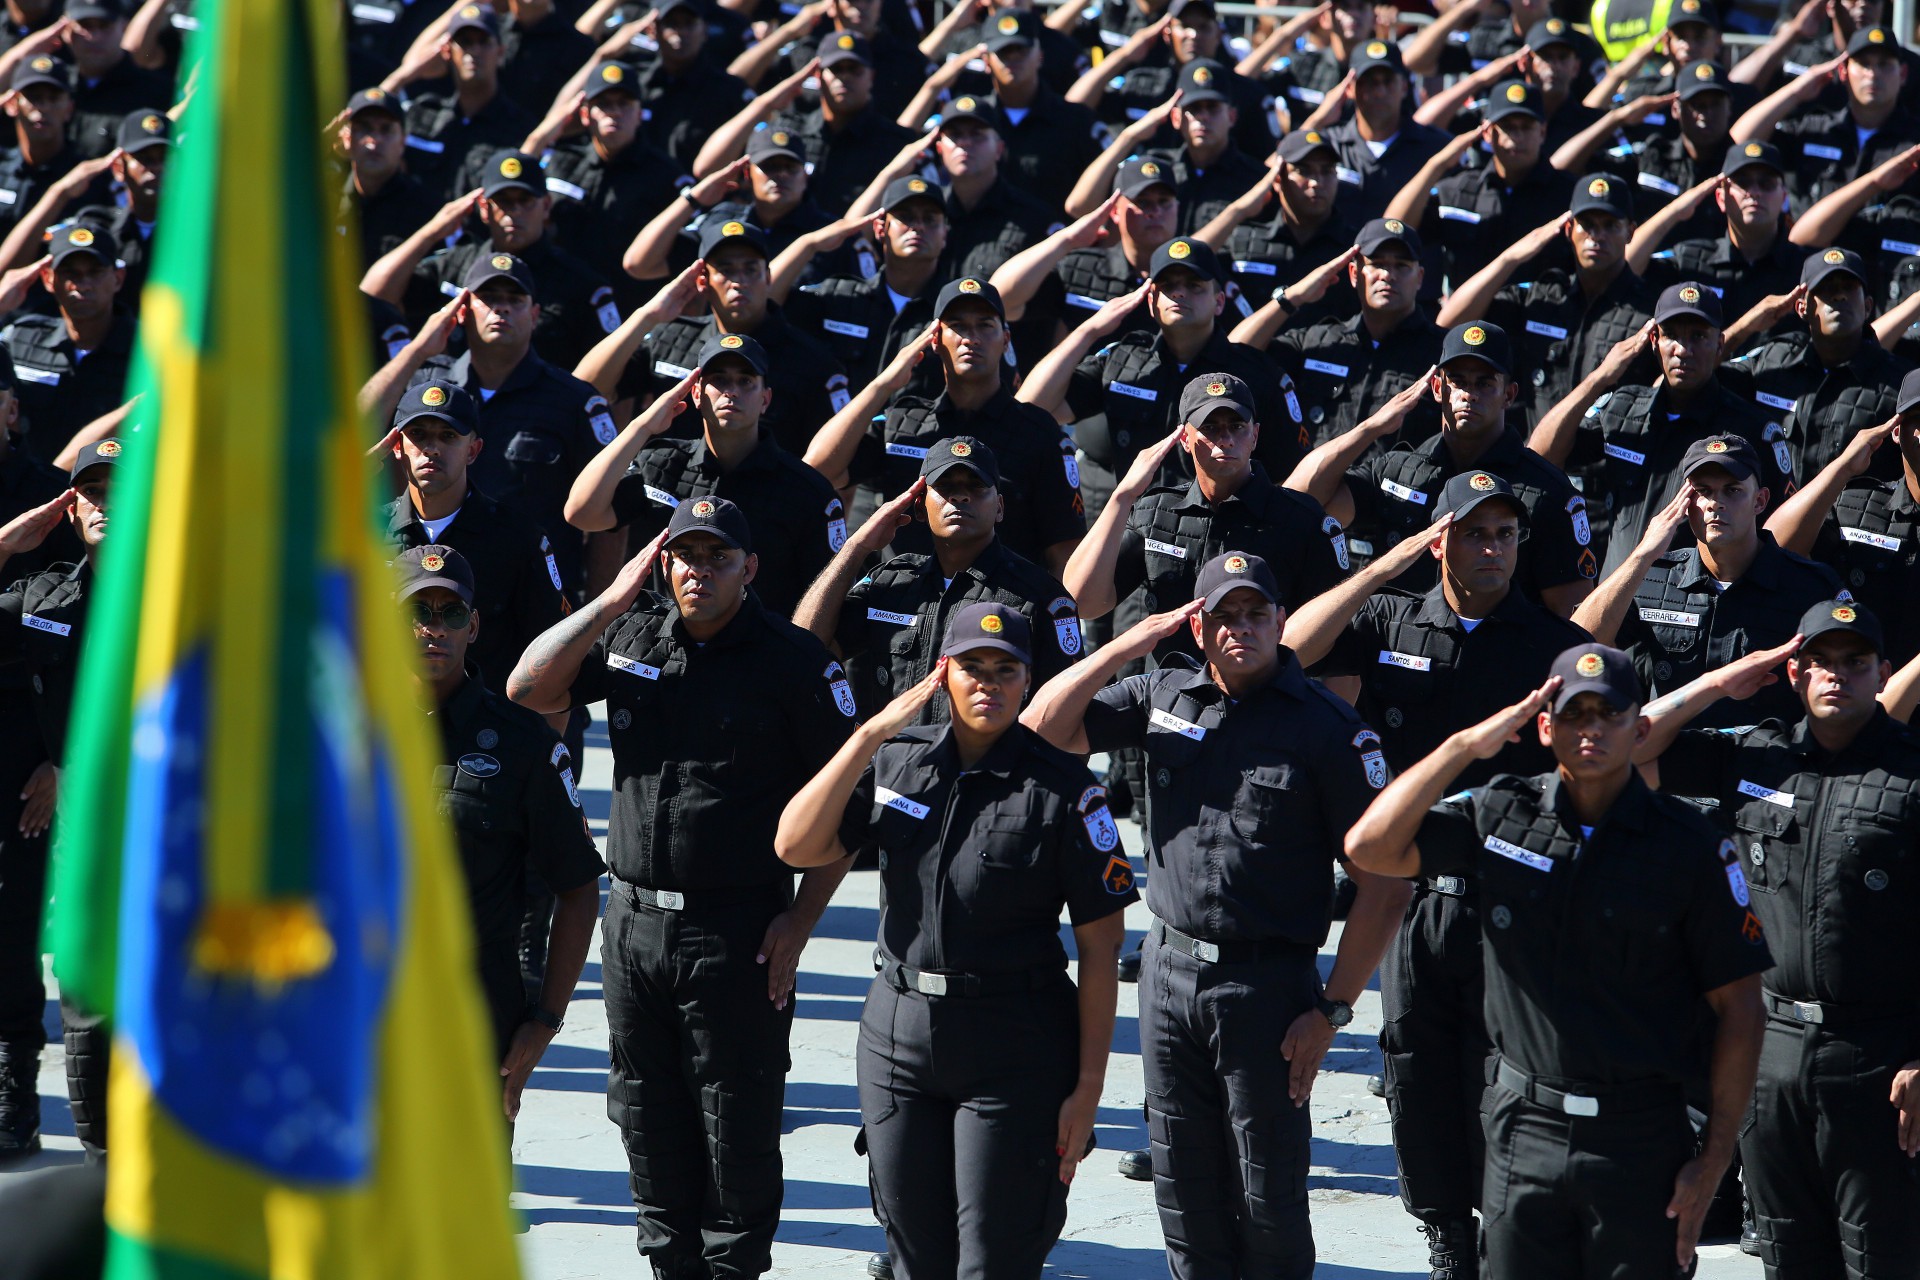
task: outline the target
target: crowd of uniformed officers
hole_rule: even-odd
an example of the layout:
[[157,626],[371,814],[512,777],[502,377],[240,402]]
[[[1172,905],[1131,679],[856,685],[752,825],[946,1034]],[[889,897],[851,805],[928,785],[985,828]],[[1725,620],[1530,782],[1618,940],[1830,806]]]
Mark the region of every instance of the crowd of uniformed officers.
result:
[[[869,1270],[910,1280],[1039,1276],[1094,1136],[1121,981],[1138,981],[1148,1147],[1121,1162],[1152,1189],[1177,1280],[1311,1276],[1310,1092],[1376,970],[1399,1189],[1439,1280],[1682,1276],[1711,1215],[1779,1280],[1920,1277],[1920,737],[1920,164],[1920,58],[1884,0],[1463,1],[1222,15],[1210,0],[492,0],[370,0],[341,8],[353,93],[326,130],[368,324],[368,468],[389,480],[395,618],[417,641],[412,693],[440,731],[430,793],[456,829],[507,1119],[565,1015],[599,920],[612,1118],[627,1152],[641,1253],[659,1280],[767,1272],[782,1204],[781,1113],[801,953],[851,865],[877,866],[882,900],[857,1056],[862,1152],[888,1247]],[[77,660],[120,451],[162,445],[126,428],[125,379],[164,181],[187,0],[5,0],[0,30],[0,510],[0,1163],[38,1151],[45,1001],[37,934]],[[72,1003],[62,1007],[71,1115],[89,1155],[106,1158],[108,1030]],[[579,793],[592,717],[612,750],[612,807],[597,847]],[[1144,896],[1152,925],[1130,946],[1122,912]]]

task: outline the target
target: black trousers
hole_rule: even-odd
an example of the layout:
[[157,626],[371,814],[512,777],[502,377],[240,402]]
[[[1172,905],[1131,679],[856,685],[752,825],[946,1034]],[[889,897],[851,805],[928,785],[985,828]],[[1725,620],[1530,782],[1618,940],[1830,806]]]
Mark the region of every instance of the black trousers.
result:
[[609,1116],[621,1129],[638,1216],[638,1247],[662,1280],[757,1276],[768,1270],[782,1202],[781,1124],[793,1005],[778,1011],[767,996],[767,970],[755,960],[768,923],[788,905],[784,887],[727,906],[668,911],[636,904],[623,884],[615,880],[603,926],[602,964],[604,999],[610,1034]]
[[1478,1206],[1485,1155],[1482,1108],[1492,1051],[1483,1018],[1484,981],[1477,899],[1442,894],[1422,885],[1416,889],[1380,970],[1385,1021],[1379,1036],[1403,1202],[1410,1213],[1428,1223],[1468,1216]]
[[1681,1275],[1676,1259],[1676,1227],[1665,1215],[1678,1170],[1696,1153],[1696,1138],[1678,1085],[1668,1103],[1614,1113],[1602,1101],[1602,1115],[1582,1118],[1536,1104],[1496,1083],[1489,1098],[1486,1125],[1487,1159],[1483,1187],[1484,1280],[1660,1280]]
[[86,1012],[63,998],[61,1008],[70,1110],[76,1134],[89,1160],[103,1158],[107,1149],[108,1115],[108,1085],[112,1043],[110,1031],[103,1018]]
[[1888,1100],[1892,1078],[1902,1065],[1920,1057],[1920,1036],[1911,1017],[1836,1027],[1808,1026],[1773,1017],[1766,1028],[1753,1104],[1741,1137],[1741,1154],[1767,1276],[1779,1280],[1880,1280],[1920,1276],[1920,1173],[1897,1146],[1897,1113]]
[[1077,1083],[1079,1042],[1076,990],[1062,971],[1057,984],[1035,992],[971,999],[896,992],[883,974],[875,978],[862,1012],[858,1056],[859,1095],[875,1214],[885,1229],[896,1280],[1037,1280],[1065,1222],[1067,1188],[1058,1180],[1058,1110]]
[[32,1063],[46,1043],[44,1021],[47,993],[43,978],[40,943],[48,859],[47,836],[25,837],[18,830],[23,803],[18,796],[35,769],[46,757],[30,724],[26,732],[11,734],[11,744],[0,744],[0,1041],[23,1065]]
[[1140,978],[1140,1028],[1156,1200],[1173,1280],[1309,1280],[1316,1259],[1307,1203],[1311,1126],[1309,1111],[1288,1099],[1289,1065],[1280,1050],[1290,1023],[1314,1004],[1319,987],[1313,948],[1251,963],[1207,964],[1157,941],[1150,932]]

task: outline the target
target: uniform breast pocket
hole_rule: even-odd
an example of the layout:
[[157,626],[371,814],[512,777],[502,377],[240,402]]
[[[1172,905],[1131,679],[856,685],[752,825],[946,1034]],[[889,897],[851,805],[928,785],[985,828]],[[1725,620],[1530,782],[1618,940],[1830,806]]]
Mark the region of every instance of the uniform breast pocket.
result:
[[1243,768],[1236,793],[1232,817],[1236,832],[1247,840],[1260,844],[1281,843],[1288,813],[1301,803],[1309,782],[1298,762],[1282,757],[1263,757]]
[[[1845,860],[1838,877],[1840,897],[1849,923],[1848,941],[1861,940],[1859,973],[1878,974],[1898,973],[1910,966],[1912,951],[1911,930],[1920,914],[1920,857],[1915,856],[1915,822],[1902,822],[1898,812],[1855,811],[1845,818]],[[1851,952],[1845,958],[1850,967],[1855,963]],[[1877,960],[1866,959],[1877,949]],[[1857,920],[1860,926],[1857,932],[1850,925]]]
[[1003,815],[995,814],[977,826],[971,834],[970,843],[975,851],[977,862],[988,872],[1030,870],[1036,863],[1041,842],[1038,818],[1021,815]]
[[1680,964],[1685,950],[1677,936],[1682,906],[1655,881],[1601,879],[1593,888],[1595,908],[1587,917],[1592,934],[1590,958],[1595,971],[1611,980],[1623,981],[1636,987],[1664,983],[1675,976],[1667,972]]
[[511,468],[524,477],[529,474],[539,475],[559,466],[564,455],[559,441],[543,434],[523,431],[515,434],[509,441],[503,456]]
[[1734,812],[1735,837],[1747,885],[1756,893],[1777,894],[1787,887],[1792,852],[1799,841],[1798,823],[1793,810],[1768,800],[1755,799],[1742,805]]
[[[1152,723],[1146,736],[1145,749],[1150,764],[1156,773],[1161,769],[1174,770],[1190,766],[1197,758],[1202,748],[1202,740],[1189,735],[1195,730],[1183,731],[1157,723]],[[1156,779],[1157,784],[1164,787],[1169,780]]]

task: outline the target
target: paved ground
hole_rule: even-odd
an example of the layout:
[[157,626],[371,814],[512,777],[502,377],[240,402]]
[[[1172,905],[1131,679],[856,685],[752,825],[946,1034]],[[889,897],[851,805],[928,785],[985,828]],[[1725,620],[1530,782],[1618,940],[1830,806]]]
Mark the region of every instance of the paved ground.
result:
[[[862,1277],[865,1257],[885,1244],[869,1207],[865,1162],[851,1151],[859,1116],[853,1069],[856,1035],[877,923],[877,875],[856,871],[844,884],[802,959],[785,1122],[786,1207],[775,1250],[775,1276]],[[624,1158],[605,1108],[606,1039],[596,942],[564,1030],[533,1077],[518,1128],[515,1200],[529,1225],[521,1244],[529,1280],[580,1280],[647,1275],[635,1251]],[[1377,988],[1362,998],[1350,1031],[1337,1037],[1314,1093],[1313,1209],[1320,1277],[1330,1280],[1426,1276],[1424,1244],[1398,1202],[1386,1106],[1364,1087],[1367,1076],[1379,1070]],[[1065,1234],[1051,1255],[1048,1275],[1096,1280],[1142,1280],[1167,1274],[1150,1187],[1115,1173],[1114,1155],[1145,1143],[1135,987],[1122,985],[1114,1051],[1096,1132],[1100,1147],[1075,1181]],[[56,1035],[40,1073],[48,1151],[36,1163],[75,1161],[79,1154],[64,1100],[64,1070]],[[590,738],[582,791],[597,834],[604,835],[612,764],[603,734]],[[1724,1244],[1705,1247],[1699,1275],[1710,1280],[1757,1280],[1760,1265]],[[1131,942],[1149,922],[1143,905],[1127,913]],[[1139,870],[1137,828],[1123,823],[1123,834]],[[1330,965],[1337,929],[1322,962]]]

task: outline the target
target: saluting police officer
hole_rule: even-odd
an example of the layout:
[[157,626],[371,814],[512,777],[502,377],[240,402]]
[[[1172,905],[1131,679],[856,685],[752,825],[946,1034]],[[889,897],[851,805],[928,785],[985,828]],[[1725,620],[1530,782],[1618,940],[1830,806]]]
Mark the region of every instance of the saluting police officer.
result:
[[[1278,643],[1285,615],[1275,574],[1261,558],[1235,550],[1209,560],[1197,577],[1196,600],[1138,623],[1041,690],[1024,721],[1057,746],[1080,753],[1143,746],[1147,756],[1149,873],[1146,896],[1156,918],[1140,971],[1141,1032],[1155,1191],[1173,1277],[1309,1277],[1315,1264],[1306,1190],[1311,1122],[1305,1106],[1322,1058],[1379,961],[1407,900],[1408,887],[1361,872],[1332,973],[1322,986],[1315,958],[1330,929],[1334,863],[1341,836],[1389,776],[1379,738],[1346,704],[1306,678],[1295,656]],[[1206,667],[1166,667],[1107,686],[1109,678],[1181,626],[1191,629]]]
[[[823,866],[877,845],[884,880],[878,944],[883,960],[863,1010],[858,1063],[864,1145],[870,1157],[874,1210],[887,1232],[893,1275],[905,1280],[960,1276],[1038,1277],[1066,1219],[1066,1194],[1080,1159],[1089,1151],[1113,1027],[1124,908],[1139,897],[1105,794],[1082,762],[1018,722],[1032,680],[1033,634],[1026,616],[1005,604],[977,601],[951,615],[934,671],[899,691],[790,802],[781,820],[778,852],[791,866]],[[1058,923],[1064,906],[1074,930],[1079,986],[1068,979]],[[935,696],[951,705],[949,723],[916,726]]]
[[[602,960],[611,1046],[608,1113],[622,1129],[638,1216],[638,1245],[661,1280],[703,1280],[715,1273],[751,1277],[767,1271],[783,1192],[780,1135],[794,982],[800,951],[846,869],[845,863],[809,870],[798,885],[773,850],[780,809],[840,748],[853,725],[854,702],[840,666],[812,636],[767,611],[748,588],[757,570],[750,530],[738,507],[724,498],[706,497],[679,505],[662,534],[623,567],[610,588],[534,642],[515,670],[508,690],[515,701],[547,714],[606,699],[615,772],[607,858],[615,880],[604,925]],[[656,565],[667,575],[672,600],[642,596]]]
[[[1020,613],[1035,636],[1026,649],[1036,686],[1067,668],[1081,653],[1082,637],[1076,602],[1058,580],[1004,545],[996,532],[1005,507],[995,455],[982,441],[962,435],[930,446],[915,485],[877,510],[808,590],[793,618],[846,661],[861,711],[877,715],[893,698],[924,679],[939,662],[941,638],[951,618],[973,603],[993,603]],[[931,553],[902,551],[859,576],[907,524],[922,522],[932,542]],[[936,723],[949,713],[944,696],[938,692],[922,706],[925,723]]]
[[[1634,770],[1634,754],[1650,732],[1633,663],[1619,650],[1588,642],[1559,654],[1548,681],[1522,701],[1458,732],[1398,777],[1345,837],[1348,857],[1380,876],[1476,875],[1483,909],[1487,1023],[1498,1058],[1485,1120],[1484,1235],[1487,1280],[1687,1274],[1707,1207],[1729,1163],[1752,1090],[1764,1019],[1759,975],[1773,964],[1761,930],[1748,911],[1734,843],[1686,803],[1651,791]],[[1460,792],[1455,780],[1477,761],[1490,760],[1529,728],[1554,752],[1556,770],[1529,777],[1507,774]],[[1702,1001],[1713,1013],[1710,1108],[1699,1143],[1687,1113],[1686,1085],[1697,1077]]]
[[[1920,1000],[1905,980],[1920,959],[1912,923],[1920,916],[1920,881],[1912,853],[1920,844],[1920,735],[1889,716],[1876,699],[1892,674],[1878,617],[1848,600],[1826,600],[1807,610],[1790,642],[1721,668],[1647,707],[1653,730],[1638,758],[1658,756],[1660,786],[1668,792],[1717,800],[1735,838],[1728,876],[1779,960],[1763,982],[1767,1019],[1751,1121],[1741,1135],[1743,1175],[1769,1279],[1867,1277],[1908,1272],[1920,1256],[1920,1187],[1912,1157],[1920,1152]],[[1722,696],[1745,697],[1789,652],[1785,673],[1805,714],[1795,725],[1776,720],[1734,730],[1678,732]]]
[[[572,755],[554,732],[535,715],[485,686],[466,660],[488,621],[476,607],[475,573],[463,555],[450,546],[430,543],[404,550],[395,563],[401,578],[396,600],[406,607],[421,663],[414,676],[417,691],[431,706],[442,749],[433,780],[441,812],[450,817],[466,881],[481,991],[487,1006],[503,1083],[503,1109],[509,1123],[516,1119],[525,1083],[561,1024],[588,952],[599,904],[597,879],[604,869],[581,811]],[[523,986],[519,948],[529,871],[538,876],[555,899],[542,987],[531,1003]]]
[[[122,451],[118,439],[106,439],[80,449],[65,492],[23,513],[0,529],[0,570],[15,557],[38,549],[63,519],[70,522],[86,552],[78,563],[58,563],[15,583],[0,595],[0,665],[23,664],[30,674],[38,734],[45,747],[48,771],[30,785],[34,801],[45,806],[41,821],[50,821],[69,721],[92,586],[95,554],[103,543],[108,523],[107,504],[111,475]],[[70,1106],[75,1132],[90,1159],[104,1156],[107,1136],[107,1079],[111,1039],[103,1019],[61,998]]]
[[[567,499],[567,516],[575,526],[590,531],[627,528],[629,543],[649,541],[682,503],[704,496],[719,495],[738,505],[761,535],[754,589],[771,611],[790,617],[804,590],[846,541],[846,522],[842,500],[827,480],[782,446],[766,423],[774,398],[768,353],[756,339],[733,333],[712,333],[699,350],[698,368],[643,412],[581,470]],[[701,433],[690,440],[673,433],[677,418],[690,406]]]
[[[1411,537],[1353,578],[1291,613],[1285,633],[1286,644],[1321,677],[1358,676],[1361,694],[1355,706],[1369,723],[1379,725],[1388,762],[1398,771],[1413,766],[1454,731],[1520,699],[1545,680],[1551,656],[1590,638],[1580,628],[1545,610],[1514,587],[1513,579],[1528,522],[1524,504],[1506,482],[1482,470],[1450,478],[1436,499],[1433,528]],[[1431,1271],[1454,1280],[1475,1274],[1484,1145],[1480,1121],[1490,1044],[1485,1027],[1479,887],[1472,875],[1440,875],[1421,878],[1382,969],[1383,1026],[1380,1036],[1403,1202],[1429,1238]],[[1468,767],[1458,785],[1479,785],[1498,772],[1533,773],[1552,766],[1551,753],[1525,740]],[[1385,590],[1411,560],[1424,557],[1440,562],[1440,582],[1421,597]]]

